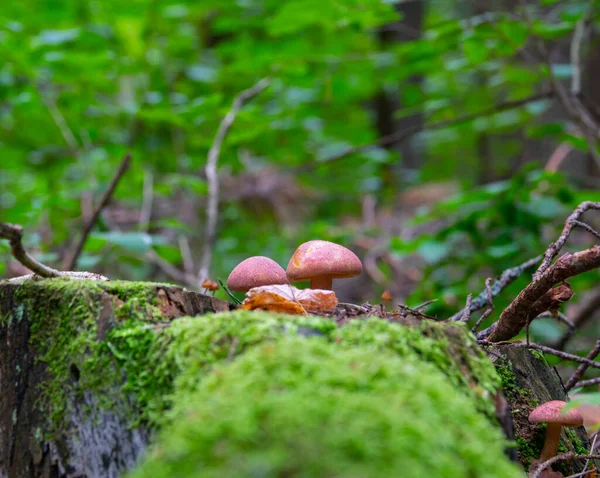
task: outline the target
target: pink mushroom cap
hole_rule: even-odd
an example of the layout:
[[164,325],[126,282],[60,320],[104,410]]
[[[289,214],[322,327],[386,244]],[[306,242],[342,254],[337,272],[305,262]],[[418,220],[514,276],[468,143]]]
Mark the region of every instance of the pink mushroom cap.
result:
[[359,275],[362,271],[362,265],[360,259],[350,250],[340,245],[328,241],[318,240],[313,240],[300,245],[294,253],[289,262],[287,268],[287,276],[291,282],[295,282],[312,279],[316,277],[323,276],[334,278],[347,278]]
[[564,426],[583,426],[583,417],[579,411],[575,408],[563,413],[563,409],[567,404],[566,402],[558,400],[553,400],[545,403],[539,406],[530,413],[529,420],[532,423],[558,423]]
[[227,280],[227,286],[230,290],[246,292],[252,288],[269,285],[289,284],[285,270],[273,260],[264,256],[253,256],[239,263],[231,272]]

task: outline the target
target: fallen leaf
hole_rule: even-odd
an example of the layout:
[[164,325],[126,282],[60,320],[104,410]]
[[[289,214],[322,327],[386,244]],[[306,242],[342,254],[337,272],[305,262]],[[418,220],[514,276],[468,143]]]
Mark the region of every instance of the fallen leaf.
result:
[[315,312],[320,312],[332,309],[336,307],[338,302],[334,292],[332,291],[316,289],[305,289],[301,290],[289,285],[271,285],[252,288],[247,292],[246,297],[241,307],[247,310],[264,310],[299,315],[305,315],[307,310]]

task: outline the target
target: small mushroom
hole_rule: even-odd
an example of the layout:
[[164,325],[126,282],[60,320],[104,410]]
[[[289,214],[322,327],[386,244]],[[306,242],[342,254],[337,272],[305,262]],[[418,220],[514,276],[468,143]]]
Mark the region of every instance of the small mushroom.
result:
[[561,429],[562,426],[573,427],[583,426],[583,417],[577,409],[572,409],[567,412],[563,413],[563,408],[567,403],[559,400],[554,400],[543,404],[539,406],[530,413],[529,420],[532,423],[547,423],[546,435],[543,449],[538,462],[543,462],[551,458],[556,455],[559,445]]
[[319,240],[313,240],[300,245],[294,253],[287,266],[287,276],[291,283],[310,279],[310,289],[332,290],[332,279],[353,277],[362,273],[362,264],[358,257],[350,250],[340,245],[331,242]]
[[253,256],[239,263],[231,272],[227,280],[227,287],[231,290],[235,291],[246,292],[252,288],[269,285],[289,284],[285,270],[278,264],[270,258],[263,256]]
[[219,285],[215,282],[209,279],[205,279],[202,283],[202,287],[207,291],[212,291],[214,297],[215,290],[216,292],[219,288]]

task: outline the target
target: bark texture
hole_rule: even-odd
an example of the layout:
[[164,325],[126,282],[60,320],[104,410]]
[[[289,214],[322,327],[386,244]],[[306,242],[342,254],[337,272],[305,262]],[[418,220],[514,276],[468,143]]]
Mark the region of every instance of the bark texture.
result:
[[[50,439],[45,435],[50,420],[40,405],[41,385],[50,379],[48,364],[40,360],[40,347],[32,342],[32,328],[39,326],[33,318],[43,309],[50,319],[57,312],[52,303],[36,299],[37,292],[45,292],[63,279],[29,281],[25,284],[0,282],[0,478],[19,478],[116,477],[134,464],[147,445],[150,434],[144,426],[130,428],[130,423],[115,409],[106,410],[98,407],[98,397],[88,391],[77,397],[71,397],[66,416],[67,429]],[[155,284],[73,281],[78,283],[78,288],[56,288],[57,303],[68,300],[74,311],[83,301],[99,312],[94,318],[97,322],[98,340],[102,340],[117,321],[122,320],[117,309],[125,303],[126,296],[132,298],[137,296],[152,297],[155,314],[151,320],[165,322],[181,316],[190,316],[229,310],[230,306],[227,302],[172,286]],[[77,381],[81,372],[72,364],[70,380]],[[90,410],[95,419],[90,419]]]

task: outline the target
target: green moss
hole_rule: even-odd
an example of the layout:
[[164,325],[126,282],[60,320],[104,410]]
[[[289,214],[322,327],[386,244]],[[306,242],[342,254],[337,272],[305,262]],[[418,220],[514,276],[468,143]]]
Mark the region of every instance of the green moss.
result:
[[530,352],[535,358],[541,362],[546,366],[548,366],[548,363],[545,356],[543,352],[538,350],[532,349],[531,348]]
[[[38,350],[38,359],[48,364],[50,379],[43,384],[40,405],[50,418],[53,432],[61,432],[70,403],[85,391],[91,392],[99,401],[100,408],[111,408],[118,401],[133,427],[141,423],[160,428],[176,427],[187,404],[197,403],[209,381],[256,350],[264,351],[283,343],[319,344],[329,362],[332,351],[347,359],[354,353],[382,368],[384,378],[393,372],[381,360],[400,366],[393,394],[370,390],[364,397],[361,387],[371,388],[367,382],[355,382],[355,390],[332,390],[342,394],[338,419],[354,423],[348,439],[369,456],[372,445],[361,434],[369,432],[368,422],[373,421],[383,428],[409,433],[403,421],[386,413],[387,426],[374,409],[386,410],[387,401],[394,402],[398,387],[423,400],[434,400],[428,395],[421,397],[421,382],[407,378],[408,369],[435,376],[434,383],[444,383],[437,396],[468,405],[474,418],[465,416],[456,432],[462,437],[473,423],[479,431],[479,420],[494,416],[491,397],[502,383],[494,368],[462,324],[447,324],[425,321],[418,327],[406,327],[379,319],[355,320],[339,328],[331,319],[241,311],[177,319],[168,328],[152,324],[164,319],[156,301],[154,285],[145,283],[112,282],[104,283],[59,280],[22,284],[15,297],[31,324],[31,341]],[[319,389],[321,382],[308,382],[297,395],[286,395],[289,404],[298,399],[304,408],[295,420],[311,422],[306,415],[310,409],[309,390],[313,391],[317,404],[326,399],[329,388]],[[429,410],[432,420],[425,425],[429,434],[438,435],[438,428],[451,424],[445,415]],[[421,443],[427,453],[437,457],[439,441]],[[384,448],[395,449],[397,440],[385,434]],[[339,426],[335,435],[328,435],[331,445],[342,435]],[[394,470],[398,463],[395,458],[381,470]],[[333,447],[332,456],[344,457],[345,450]],[[466,467],[474,466],[480,458],[475,453]],[[378,449],[374,455],[379,461],[387,452]],[[356,469],[374,470],[365,462]],[[335,361],[342,375],[346,372],[345,366]],[[208,414],[203,405],[193,413]],[[307,431],[306,436],[317,443],[319,439]],[[502,447],[495,434],[490,441]],[[329,414],[333,405],[329,404],[322,409]],[[243,417],[235,415],[243,429]],[[362,370],[362,364],[358,361],[353,367]],[[394,414],[407,415],[392,407]],[[247,413],[257,412],[251,405]],[[357,393],[355,406],[351,395]],[[378,405],[366,406],[371,400]],[[442,434],[444,440],[452,437]]]
[[26,282],[19,286],[15,294],[15,300],[19,303],[9,320],[21,320],[25,312],[30,320],[31,343],[38,349],[37,360],[47,363],[50,379],[42,383],[39,406],[48,413],[52,427],[51,432],[60,431],[65,423],[64,417],[70,405],[70,398],[80,396],[84,390],[101,391],[97,396],[102,405],[109,406],[121,397],[116,385],[122,380],[112,355],[110,340],[99,340],[98,320],[104,306],[102,298],[119,298],[115,302],[116,316],[115,321],[130,316],[134,317],[133,322],[148,323],[162,317],[154,304],[153,288],[146,283],[113,282],[105,283],[88,281],[83,282],[66,279],[54,279],[32,282]]
[[474,407],[472,400],[457,392],[450,382],[435,366],[371,346],[358,344],[352,348],[318,337],[307,340],[297,337],[288,337],[255,347],[231,363],[224,362],[216,366],[195,391],[173,409],[173,422],[164,428],[152,453],[132,477],[205,477],[242,476],[281,477],[425,477],[521,477],[521,471],[503,456],[504,439]]

